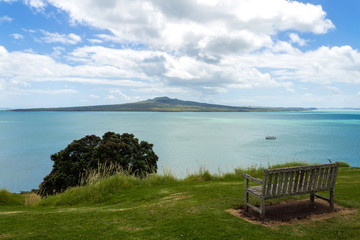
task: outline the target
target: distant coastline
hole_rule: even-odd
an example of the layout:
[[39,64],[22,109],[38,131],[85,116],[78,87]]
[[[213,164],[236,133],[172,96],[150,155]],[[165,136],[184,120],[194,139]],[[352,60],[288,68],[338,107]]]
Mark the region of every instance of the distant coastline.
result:
[[202,103],[191,101],[185,101],[177,99],[173,99],[166,97],[158,97],[156,98],[132,103],[120,104],[108,105],[86,106],[70,107],[48,108],[13,109],[8,111],[110,111],[155,112],[273,112],[296,111],[307,111],[318,110],[315,108],[299,108],[271,107],[241,107],[221,105],[214,104]]

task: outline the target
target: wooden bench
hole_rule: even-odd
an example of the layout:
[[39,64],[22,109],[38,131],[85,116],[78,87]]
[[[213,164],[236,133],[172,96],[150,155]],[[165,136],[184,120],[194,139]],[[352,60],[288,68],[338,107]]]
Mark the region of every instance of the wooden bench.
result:
[[[314,202],[315,196],[329,202],[329,207],[334,208],[334,190],[338,169],[338,162],[335,163],[295,167],[272,169],[268,169],[264,170],[263,180],[255,178],[242,172],[242,175],[245,179],[245,201],[244,205],[246,213],[250,207],[259,212],[261,218],[265,218],[265,200],[297,195],[310,194],[310,201]],[[249,203],[249,194],[250,194],[260,199],[260,207],[257,207]],[[314,193],[323,191],[330,191],[330,198],[325,198]],[[249,179],[262,185],[249,187]]]

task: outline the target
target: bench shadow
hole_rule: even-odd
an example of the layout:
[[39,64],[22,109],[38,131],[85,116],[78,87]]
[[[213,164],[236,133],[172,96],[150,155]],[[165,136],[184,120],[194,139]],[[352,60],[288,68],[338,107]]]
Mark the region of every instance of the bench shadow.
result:
[[339,214],[347,214],[352,213],[357,210],[346,208],[336,204],[334,209],[330,208],[328,203],[325,201],[317,200],[313,203],[308,200],[296,200],[298,201],[293,201],[274,203],[265,205],[265,209],[266,211],[264,220],[260,219],[260,214],[251,208],[246,213],[243,206],[239,208],[226,210],[228,212],[233,215],[238,217],[251,223],[257,224],[268,225],[283,225],[290,224],[303,223],[330,218],[335,216]]

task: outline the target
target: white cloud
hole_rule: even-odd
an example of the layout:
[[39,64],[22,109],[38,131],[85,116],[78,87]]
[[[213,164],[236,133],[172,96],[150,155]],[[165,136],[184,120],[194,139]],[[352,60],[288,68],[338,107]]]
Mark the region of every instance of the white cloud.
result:
[[291,44],[292,43],[296,43],[300,46],[305,46],[307,41],[308,40],[302,39],[298,36],[299,35],[295,33],[290,33],[289,35]]
[[148,0],[144,1],[134,0],[127,0],[119,1],[115,0],[99,1],[85,0],[81,1],[63,0],[48,0],[51,4],[67,12],[74,23],[86,24],[111,31],[115,36],[105,35],[101,36],[105,39],[123,43],[138,42],[150,46],[154,49],[164,49],[177,50],[181,49],[189,55],[211,58],[226,54],[247,52],[270,46],[272,42],[272,36],[280,31],[290,30],[304,32],[312,32],[318,34],[324,33],[335,27],[327,17],[320,5],[305,4],[294,1],[274,0],[213,1],[209,3],[205,1],[196,1],[180,0],[173,2]]
[[99,96],[94,94],[90,94],[89,97],[95,99],[101,98]]
[[0,24],[4,22],[11,22],[13,19],[8,16],[5,15],[5,16],[0,17]]
[[95,44],[99,44],[103,43],[103,40],[97,39],[87,39],[90,43]]
[[81,42],[81,37],[73,33],[67,34],[60,34],[56,32],[55,33],[51,33],[43,30],[41,30],[44,36],[40,39],[43,41],[47,43],[53,43],[72,44],[76,44],[80,42]]
[[[229,56],[220,60],[215,64],[206,62],[187,56],[170,54],[165,52],[149,50],[115,49],[96,46],[76,48],[69,56],[69,60],[77,64],[73,66],[57,62],[49,56],[45,56],[34,53],[8,52],[4,47],[0,47],[0,78],[11,79],[18,82],[41,81],[61,81],[108,85],[128,87],[140,91],[154,92],[154,86],[164,89],[181,92],[181,89],[189,89],[207,94],[224,93],[229,89],[274,88],[283,88],[289,91],[294,91],[294,82],[299,81],[321,84],[341,83],[360,84],[360,53],[349,46],[328,48],[324,47],[308,52],[304,52],[289,49],[285,52],[273,52],[269,50],[255,54],[245,54],[237,56]],[[325,88],[333,93],[341,91],[332,87]],[[53,50],[61,52],[63,48],[57,48]]]
[[53,47],[53,53],[51,55],[55,57],[59,57],[60,56],[65,52],[65,48],[57,46],[58,47]]
[[109,95],[104,98],[107,100],[114,100],[117,98],[113,95]]
[[269,50],[255,55],[244,55],[239,57],[239,61],[245,64],[253,64],[259,68],[266,68],[268,73],[275,79],[279,80],[286,80],[307,82],[311,82],[321,84],[341,83],[356,84],[360,84],[360,54],[357,50],[353,49],[349,46],[343,46],[341,47],[321,47],[312,51],[302,52],[300,50],[276,53]]
[[[108,96],[108,99],[118,99],[122,100],[129,101],[133,100],[133,98],[128,96],[127,95],[123,93],[121,89],[110,89],[110,91],[109,91],[111,95]],[[116,96],[116,97],[114,96],[115,94]]]
[[330,93],[334,95],[338,95],[342,94],[342,92],[339,88],[331,86],[327,86],[326,88]]
[[10,35],[15,39],[22,39],[25,37],[21,34],[15,33]]
[[24,92],[28,93],[45,94],[53,95],[54,94],[73,94],[78,93],[78,91],[73,89],[57,89],[53,90],[41,89],[29,89]]
[[46,1],[42,0],[24,0],[25,4],[33,8],[38,10],[39,11],[43,11],[47,5]]

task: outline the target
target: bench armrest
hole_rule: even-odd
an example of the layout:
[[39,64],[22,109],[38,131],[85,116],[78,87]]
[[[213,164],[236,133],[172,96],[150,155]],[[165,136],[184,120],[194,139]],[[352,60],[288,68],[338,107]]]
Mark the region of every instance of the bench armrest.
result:
[[253,177],[245,173],[242,173],[242,175],[243,177],[258,183],[261,184],[263,184],[263,180],[256,178]]

